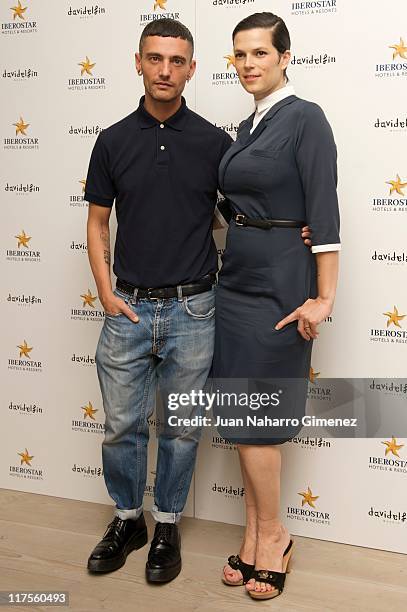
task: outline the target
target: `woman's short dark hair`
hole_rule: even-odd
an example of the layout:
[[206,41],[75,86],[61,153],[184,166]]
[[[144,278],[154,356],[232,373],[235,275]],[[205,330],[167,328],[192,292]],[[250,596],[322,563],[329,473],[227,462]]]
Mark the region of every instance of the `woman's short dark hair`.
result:
[[147,24],[142,32],[139,44],[139,52],[142,53],[142,50],[145,39],[150,36],[171,37],[176,38],[180,38],[189,42],[192,48],[192,56],[194,51],[194,42],[192,34],[187,27],[180,22],[176,20],[168,18],[162,18],[153,21]]
[[[281,55],[287,50],[290,50],[291,44],[290,36],[284,20],[278,16],[270,12],[262,12],[260,13],[255,13],[241,20],[233,30],[232,38],[233,40],[238,32],[257,28],[270,29],[271,31],[271,40],[273,45]],[[286,69],[283,74],[286,76]]]

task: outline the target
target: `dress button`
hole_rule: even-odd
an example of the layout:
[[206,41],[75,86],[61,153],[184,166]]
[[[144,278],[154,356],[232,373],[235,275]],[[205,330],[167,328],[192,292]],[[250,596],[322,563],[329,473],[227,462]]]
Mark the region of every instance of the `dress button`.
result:
[[160,124],[159,128],[160,127],[162,129],[165,127],[164,124]]
[[165,146],[163,145],[161,145],[160,148],[163,152],[165,150]]

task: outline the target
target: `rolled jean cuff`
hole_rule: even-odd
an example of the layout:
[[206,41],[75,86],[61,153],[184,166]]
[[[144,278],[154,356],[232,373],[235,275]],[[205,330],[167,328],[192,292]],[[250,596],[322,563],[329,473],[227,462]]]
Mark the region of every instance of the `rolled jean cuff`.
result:
[[177,523],[180,521],[182,514],[181,512],[176,513],[170,512],[165,512],[159,511],[157,506],[154,504],[151,510],[151,514],[156,522],[167,523]]
[[143,511],[143,507],[141,505],[139,508],[133,509],[121,509],[115,508],[115,516],[117,516],[123,520],[131,519],[135,520],[139,518]]

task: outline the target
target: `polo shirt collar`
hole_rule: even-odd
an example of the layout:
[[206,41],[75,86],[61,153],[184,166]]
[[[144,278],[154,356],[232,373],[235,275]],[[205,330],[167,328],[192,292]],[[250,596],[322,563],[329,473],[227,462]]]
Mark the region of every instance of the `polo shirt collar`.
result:
[[188,117],[188,110],[184,96],[181,99],[181,105],[177,112],[163,122],[161,122],[147,112],[144,106],[145,96],[142,96],[139,103],[138,111],[139,124],[142,129],[153,127],[162,123],[167,126],[181,132]]

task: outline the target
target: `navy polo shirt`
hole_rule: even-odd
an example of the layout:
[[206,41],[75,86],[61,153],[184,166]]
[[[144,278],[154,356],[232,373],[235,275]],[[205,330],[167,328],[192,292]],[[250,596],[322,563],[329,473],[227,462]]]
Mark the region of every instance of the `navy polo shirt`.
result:
[[138,287],[168,287],[195,281],[209,273],[217,271],[217,253],[212,234],[212,225],[217,196],[219,162],[232,142],[229,135],[187,108],[184,97],[180,109],[166,121],[159,122],[144,109],[144,95],[136,111],[101,132],[96,140],[91,156],[86,183],[85,200],[101,206],[112,207],[114,200],[118,225],[114,253],[113,271],[117,277]]

